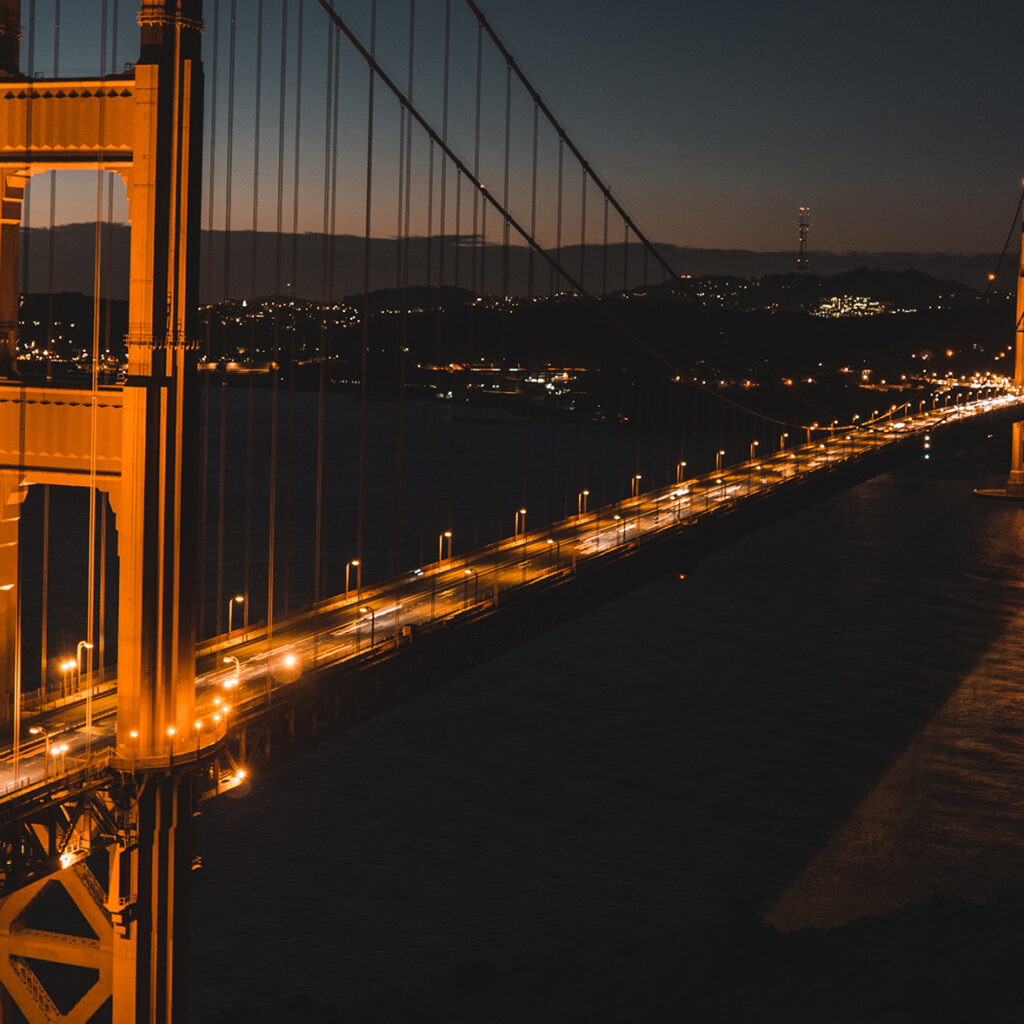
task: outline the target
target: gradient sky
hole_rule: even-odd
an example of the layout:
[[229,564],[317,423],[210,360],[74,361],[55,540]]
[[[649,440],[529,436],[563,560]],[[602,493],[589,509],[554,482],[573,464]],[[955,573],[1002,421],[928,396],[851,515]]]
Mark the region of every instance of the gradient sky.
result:
[[[1024,6],[1015,0],[850,2],[727,0],[699,4],[674,0],[482,0],[481,7],[575,142],[652,239],[687,246],[774,250],[795,248],[797,206],[812,207],[812,250],[998,252],[1006,235],[1024,174],[1018,65]],[[283,222],[291,227],[295,167],[299,165],[300,229],[317,231],[323,222],[327,18],[315,0],[289,0]],[[251,226],[256,0],[237,0],[238,22],[230,220],[232,227]],[[366,71],[346,43],[342,52],[342,128],[336,229],[361,231],[365,190]],[[266,0],[258,226],[271,230],[276,223],[279,76],[282,0]],[[476,31],[462,0],[453,0],[449,138],[467,164],[473,165]],[[208,101],[212,101],[214,20],[218,20],[217,107],[206,118],[219,127],[212,175],[213,203],[204,202],[203,226],[226,223],[227,25],[232,0],[205,0]],[[414,91],[429,117],[440,129],[444,0],[417,0]],[[377,92],[373,233],[387,235],[397,232],[397,106]],[[98,71],[101,0],[63,0],[60,45],[61,74]],[[504,145],[504,70],[493,51],[485,59],[481,173],[492,192],[501,193]],[[394,78],[407,85],[409,0],[378,0],[378,57]],[[513,213],[529,221],[530,105],[516,92],[512,120]],[[58,186],[57,221],[92,218],[96,208],[95,174],[63,175]],[[538,232],[548,246],[554,242],[556,141],[541,132]],[[54,0],[35,0],[34,69],[44,75],[52,71]],[[414,135],[413,232],[426,231],[427,144]],[[563,203],[563,241],[579,240],[581,228],[578,172],[567,167]],[[293,159],[297,12],[302,1],[304,16],[299,164]],[[118,63],[134,57],[136,0],[117,3]],[[368,43],[369,0],[335,0],[337,8]],[[31,221],[45,224],[49,214],[47,179],[36,178]],[[601,211],[590,191],[585,237],[599,240]],[[446,230],[454,228],[454,174],[449,171]],[[435,164],[433,224],[438,225],[439,168]],[[468,231],[470,211],[463,196],[460,228]],[[115,0],[107,0],[108,30],[113,22]],[[32,0],[23,0],[23,21],[27,23]]]

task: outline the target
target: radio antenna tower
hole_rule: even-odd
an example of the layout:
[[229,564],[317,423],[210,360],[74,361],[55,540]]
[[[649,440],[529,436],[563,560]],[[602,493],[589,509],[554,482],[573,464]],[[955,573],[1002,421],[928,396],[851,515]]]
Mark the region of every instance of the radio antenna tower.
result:
[[798,210],[799,242],[799,246],[797,260],[797,269],[799,273],[807,272],[808,268],[807,243],[808,232],[811,225],[809,217],[810,213],[810,208],[801,206]]

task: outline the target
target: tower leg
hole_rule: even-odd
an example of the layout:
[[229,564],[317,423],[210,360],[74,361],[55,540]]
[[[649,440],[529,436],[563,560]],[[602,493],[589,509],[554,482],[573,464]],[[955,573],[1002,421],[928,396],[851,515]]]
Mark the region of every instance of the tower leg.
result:
[[1007,494],[1024,496],[1024,422],[1019,421],[1012,424],[1012,439],[1011,468],[1007,484]]
[[16,686],[15,681],[18,673],[19,581],[18,551],[20,507],[25,491],[19,484],[18,473],[3,471],[0,475],[0,723],[6,724],[12,721]]
[[20,234],[22,205],[28,174],[26,169],[0,170],[0,379],[16,377],[16,351],[18,339],[20,244]]
[[174,1024],[188,1020],[188,966],[189,894],[194,845],[194,783],[191,775],[169,775],[139,776],[140,789],[128,812],[127,827],[112,854],[108,904],[114,927],[113,950],[113,1024]]

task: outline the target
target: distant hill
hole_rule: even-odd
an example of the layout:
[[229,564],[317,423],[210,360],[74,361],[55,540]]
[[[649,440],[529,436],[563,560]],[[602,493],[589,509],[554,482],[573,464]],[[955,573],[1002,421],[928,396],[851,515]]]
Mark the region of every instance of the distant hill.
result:
[[[333,280],[325,280],[323,235],[310,233],[278,238],[271,232],[242,232],[232,232],[227,246],[224,232],[204,233],[200,248],[202,302],[279,293],[314,299],[362,291],[364,239],[350,234],[333,239]],[[542,258],[519,246],[510,247],[507,260],[500,244],[474,250],[465,237],[445,236],[443,250],[438,239],[411,238],[407,255],[410,285],[438,285],[442,270],[444,283],[493,294],[529,294],[545,294],[570,287],[558,280]],[[813,253],[809,265],[816,276],[829,276],[864,268],[894,271],[912,270],[981,290],[996,262],[995,254],[891,253]],[[701,249],[663,245],[658,248],[678,274],[753,277],[792,273],[796,256],[791,252]],[[600,245],[562,246],[562,266],[593,292],[643,284],[644,254],[637,243],[626,248],[620,242],[604,251]],[[93,293],[95,227],[89,223],[57,226],[53,240],[54,290]],[[116,224],[103,233],[103,276],[114,299],[127,297],[128,227]],[[27,261],[28,277],[22,291],[44,292],[48,289],[51,247],[47,229],[26,229],[23,234],[23,267]],[[401,286],[399,248],[395,239],[370,240],[370,288],[376,290]],[[996,286],[1008,292],[1014,287],[1016,260],[1005,260]],[[647,263],[652,284],[663,276],[649,257]]]

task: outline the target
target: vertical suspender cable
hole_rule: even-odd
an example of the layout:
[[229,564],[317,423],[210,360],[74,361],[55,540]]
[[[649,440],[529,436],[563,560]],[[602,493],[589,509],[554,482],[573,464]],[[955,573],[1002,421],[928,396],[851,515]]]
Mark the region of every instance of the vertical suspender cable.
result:
[[268,537],[267,628],[267,655],[266,700],[271,700],[275,583],[276,499],[277,477],[278,406],[280,342],[281,284],[284,155],[285,145],[285,108],[287,84],[287,46],[288,0],[283,0],[280,58],[277,195],[276,204],[275,279],[271,377],[272,381]]
[[[474,175],[479,181],[479,168],[480,130],[482,83],[482,34],[478,29],[477,61],[476,125],[475,160]],[[478,294],[483,297],[487,292],[485,268],[486,260],[487,233],[486,229],[487,203],[481,202],[481,220],[479,244],[480,281]]]
[[[255,301],[257,294],[257,249],[262,77],[263,21],[263,0],[259,0],[257,12],[257,30],[255,76],[253,180],[252,188],[253,196],[250,264],[251,266],[250,299]],[[244,506],[245,510],[243,553],[243,623],[248,626],[250,611],[250,571],[252,540],[252,517],[251,513],[252,469],[254,446],[253,430],[254,388],[252,374],[248,374],[248,387]],[[255,318],[250,318],[248,351],[250,363],[253,359],[256,347]]]
[[[340,116],[341,42],[339,34],[335,41],[334,118],[332,134],[332,156],[330,202],[331,206],[330,219],[330,252],[328,282],[328,297],[333,303],[337,262],[337,249],[336,245],[337,231],[338,196],[339,189],[338,178],[339,128]],[[324,420],[325,449],[324,454],[325,466],[328,462],[330,437],[328,416],[331,406],[326,404]],[[328,486],[325,498],[325,517],[332,506],[330,480],[337,479],[338,474],[332,474],[328,481]],[[324,565],[324,576],[329,579],[329,564],[325,556]]]
[[[562,262],[562,227],[563,205],[563,175],[564,153],[564,139],[560,136],[558,150],[557,193],[556,224],[556,259],[560,268]],[[560,276],[555,275],[551,292],[561,291],[562,285]]]
[[[374,89],[376,73],[371,66],[369,73],[368,92],[365,208],[363,302],[359,428],[359,461],[357,523],[357,557],[363,565],[365,490],[367,376],[370,338],[370,293],[372,208],[373,141],[374,127]],[[375,55],[377,0],[371,0],[370,54]]]
[[[503,202],[504,209],[509,209],[510,156],[511,110],[511,68],[506,66],[505,122]],[[502,289],[502,298],[507,298],[509,294],[509,257],[510,229],[507,219],[503,219]]]
[[295,377],[297,330],[297,316],[294,301],[296,295],[300,167],[302,80],[303,13],[305,4],[299,3],[298,8],[296,55],[296,89],[294,130],[295,134],[293,180],[292,237],[290,274],[291,296],[289,343],[288,396],[288,409],[286,439],[288,455],[286,462],[286,483],[284,495],[284,535],[285,545],[284,568],[284,606],[286,613],[290,606],[292,555],[292,522],[294,465],[295,459]]
[[[447,158],[442,148],[440,156],[440,186],[438,255],[439,265],[436,322],[439,350],[442,343],[446,313],[443,289],[445,284],[444,275],[445,216],[446,212],[446,178]],[[442,104],[442,147],[447,146],[449,105],[450,47],[451,0],[446,0],[444,25]],[[448,477],[447,500],[448,504],[447,520],[451,529],[454,505],[454,473],[457,463],[454,453],[455,435],[449,420],[447,469]]]
[[[212,359],[212,335],[214,315],[213,277],[215,262],[213,250],[214,232],[214,211],[217,128],[217,103],[220,0],[214,0],[212,42],[213,57],[211,89],[208,182],[206,269],[206,300],[209,305],[205,333],[206,360],[209,365]],[[202,387],[203,394],[201,420],[201,475],[199,548],[201,555],[198,568],[197,607],[197,620],[199,636],[205,636],[205,614],[206,605],[209,480],[210,408],[210,387],[208,377]],[[219,599],[215,611],[215,631],[220,631]]]
[[[481,119],[482,29],[478,25],[477,36],[476,69],[476,87],[474,143],[474,159],[473,174],[475,179],[479,181],[480,175],[480,125]],[[483,295],[483,288],[477,284],[477,262],[480,239],[478,235],[478,208],[479,200],[478,189],[473,190],[473,219],[472,224],[473,240],[472,244],[470,286],[471,290],[477,290],[477,295]]]
[[581,217],[580,240],[580,273],[579,280],[585,290],[587,287],[585,277],[586,226],[587,208],[587,180],[588,176],[585,168],[582,175],[581,196]]
[[[226,303],[231,297],[230,273],[231,261],[231,234],[233,137],[237,0],[231,0],[229,36],[228,87],[225,174],[225,198],[223,254],[223,298]],[[217,635],[222,632],[222,615],[224,611],[225,494],[227,415],[227,380],[225,367],[222,387],[218,391],[220,412],[218,471],[217,567],[216,587]]]
[[[538,118],[539,112],[536,101],[533,105],[532,155],[531,190],[531,207],[530,236],[536,239],[537,193],[538,163]],[[528,295],[532,301],[535,294],[535,254],[533,248],[529,246],[528,257]]]
[[336,159],[336,151],[332,143],[332,126],[336,125],[336,66],[335,47],[338,31],[332,27],[327,33],[327,82],[324,137],[324,183],[322,219],[321,310],[318,352],[318,390],[314,535],[313,600],[315,613],[314,630],[314,660],[316,660],[319,636],[319,604],[322,595],[321,558],[323,511],[323,490],[325,459],[327,340],[328,320],[331,315],[331,280],[332,240],[330,219],[332,172]]
[[608,224],[609,202],[605,197],[603,207],[603,228],[602,251],[602,274],[601,295],[603,299],[607,294],[608,251]]

